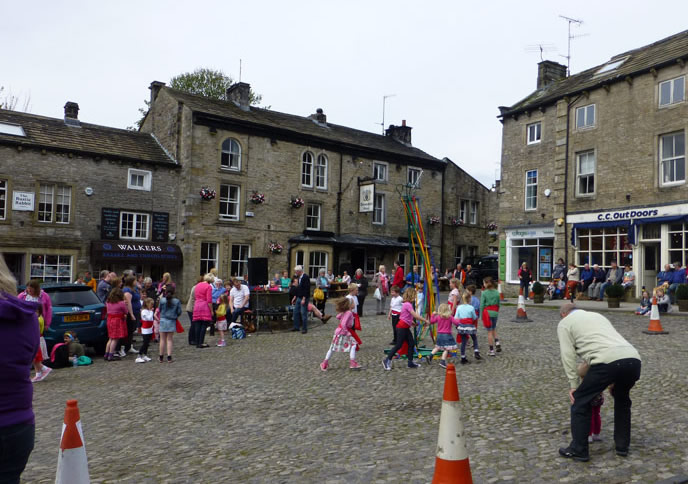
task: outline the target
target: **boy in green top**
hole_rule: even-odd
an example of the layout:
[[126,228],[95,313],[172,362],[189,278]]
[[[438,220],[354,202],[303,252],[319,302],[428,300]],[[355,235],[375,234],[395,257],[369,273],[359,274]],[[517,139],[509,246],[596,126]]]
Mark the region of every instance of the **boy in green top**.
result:
[[495,288],[495,282],[490,278],[484,279],[484,288],[481,294],[479,315],[483,322],[484,327],[488,330],[488,334],[489,356],[495,356],[495,346],[497,352],[501,352],[501,345],[498,337],[496,331],[497,322],[500,304],[499,292]]

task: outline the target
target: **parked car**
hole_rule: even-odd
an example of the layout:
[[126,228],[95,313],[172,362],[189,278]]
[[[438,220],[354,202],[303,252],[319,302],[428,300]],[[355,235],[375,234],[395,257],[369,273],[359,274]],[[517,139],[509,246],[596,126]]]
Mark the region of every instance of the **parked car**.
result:
[[497,282],[498,279],[498,272],[499,264],[498,255],[494,254],[492,255],[483,256],[471,261],[472,269],[469,276],[478,287],[482,287],[483,278],[490,277]]
[[[41,288],[51,297],[53,315],[50,327],[45,329],[44,338],[49,349],[56,344],[63,342],[64,332],[70,330],[75,331],[80,342],[88,346],[93,346],[97,352],[103,352],[107,341],[107,320],[106,308],[89,286],[73,284],[42,284]],[[22,286],[19,290],[25,290]]]

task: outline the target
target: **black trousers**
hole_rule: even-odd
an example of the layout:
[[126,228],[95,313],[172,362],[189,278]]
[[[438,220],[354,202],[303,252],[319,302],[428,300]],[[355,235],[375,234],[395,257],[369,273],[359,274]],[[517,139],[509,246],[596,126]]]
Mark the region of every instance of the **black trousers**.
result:
[[191,345],[195,345],[196,343],[194,339],[193,339],[195,336],[193,330],[193,312],[189,311],[187,311],[187,313],[189,320],[191,324],[188,331],[188,344]]
[[357,312],[359,316],[359,318],[363,316],[363,306],[366,296],[365,294],[361,295],[360,293],[357,297],[358,301]]
[[392,318],[393,340],[394,344],[396,344],[397,335],[396,334],[396,326],[399,321],[400,315],[401,314],[392,314]]
[[150,341],[151,341],[152,335],[153,334],[142,334],[143,343],[139,350],[139,355],[147,355],[148,350]]
[[35,431],[35,424],[23,423],[25,424],[17,424],[4,427],[0,427],[0,482],[11,484],[19,484],[21,475],[26,465],[30,455],[34,447]]
[[641,370],[641,361],[635,358],[628,358],[615,361],[611,363],[592,365],[581,384],[574,393],[574,403],[571,407],[571,425],[572,441],[570,446],[572,451],[580,455],[589,455],[588,444],[588,437],[590,429],[592,409],[591,403],[594,398],[610,385],[614,384],[612,394],[614,398],[614,439],[617,450],[627,451],[630,444],[631,426],[631,400],[629,394],[631,389],[640,376]]
[[192,321],[191,326],[191,332],[193,332],[193,339],[197,347],[199,347],[204,344],[204,340],[207,326],[212,323],[209,321],[202,321]]
[[402,346],[405,341],[408,345],[407,353],[407,357],[408,363],[412,363],[413,359],[415,344],[412,328],[395,328],[396,330],[395,344],[389,354],[388,358],[391,359],[399,350]]

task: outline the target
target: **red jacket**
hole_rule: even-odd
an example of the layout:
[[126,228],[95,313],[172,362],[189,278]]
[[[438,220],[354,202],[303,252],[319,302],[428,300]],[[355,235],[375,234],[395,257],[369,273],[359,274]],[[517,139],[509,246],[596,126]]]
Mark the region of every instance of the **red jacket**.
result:
[[404,287],[405,284],[404,273],[403,269],[401,267],[397,267],[394,276],[392,283],[392,286],[396,286],[400,289]]

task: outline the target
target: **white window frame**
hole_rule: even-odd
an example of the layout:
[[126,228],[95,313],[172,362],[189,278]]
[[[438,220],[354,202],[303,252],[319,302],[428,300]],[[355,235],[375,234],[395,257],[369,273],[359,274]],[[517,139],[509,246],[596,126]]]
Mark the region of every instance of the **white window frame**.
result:
[[[230,248],[230,276],[232,277],[236,276],[240,278],[248,277],[248,260],[251,256],[251,246],[248,244],[232,244]],[[235,247],[239,249],[238,258],[235,258],[234,251]]]
[[[55,185],[49,184],[39,184],[39,197],[37,208],[37,221],[41,223],[52,223],[54,220],[54,203]],[[41,211],[41,205],[44,205],[43,209]]]
[[[659,168],[660,186],[675,186],[685,184],[686,180],[686,148],[685,144],[686,140],[685,131],[679,131],[665,134],[659,136]],[[673,156],[664,158],[664,145],[663,141],[665,137],[670,137],[674,138],[679,135],[683,137],[683,153],[681,156],[677,156],[675,150],[675,138],[672,144],[674,147],[674,152]],[[683,171],[684,175],[683,179],[673,180],[665,182],[665,162],[673,162],[675,172],[675,167],[679,160],[682,160],[683,166]]]
[[[578,229],[576,232],[576,247],[575,260],[580,267],[589,262],[591,268],[595,262],[603,269],[606,270],[611,267],[611,261],[615,260],[620,267],[624,266],[625,259],[632,258],[633,252],[632,247],[628,242],[628,228],[624,227],[607,227],[600,229]],[[593,258],[593,253],[602,258],[598,261]],[[582,243],[582,239],[587,239],[587,243]],[[636,274],[639,268],[635,268]],[[601,230],[601,234],[596,232]],[[597,244],[592,242],[597,240]],[[587,245],[587,249],[582,247]],[[626,244],[622,244],[625,240]]]
[[[594,104],[590,104],[576,108],[576,130],[593,129],[596,125],[596,105]],[[592,109],[592,122],[589,121],[590,115],[590,109]],[[582,115],[582,125],[579,125],[579,121],[581,118]]]
[[[36,253],[30,253],[30,259],[31,263],[30,268],[30,279],[39,279],[46,282],[59,282],[70,283],[74,280],[72,276],[73,270],[73,256],[69,255]],[[48,257],[57,257],[56,264],[47,264]],[[49,267],[54,267],[54,276],[50,270],[51,275],[46,276]],[[42,262],[34,260],[35,256],[36,258],[43,257]]]
[[[127,188],[134,190],[151,191],[152,181],[152,172],[150,171],[137,169],[133,168],[129,168],[127,178]],[[132,177],[142,177],[143,184],[141,185],[136,184],[132,183]]]
[[[684,102],[686,97],[686,87],[685,76],[678,76],[678,77],[664,81],[660,82],[658,86],[658,104],[660,108],[665,107]],[[665,103],[662,103],[662,86],[669,84],[669,101]],[[680,92],[681,98],[676,101],[676,82],[680,80],[681,81],[682,87],[681,94]]]
[[328,253],[323,251],[311,251],[309,254],[309,262],[308,269],[309,277],[313,279],[317,277],[321,268],[327,271],[328,267]]
[[372,224],[377,225],[385,225],[386,205],[386,201],[385,194],[376,192],[374,196],[374,207],[372,220]]
[[314,156],[310,151],[306,151],[302,153],[301,168],[301,187],[311,188],[313,187]]
[[460,200],[459,215],[459,220],[463,222],[464,223],[466,223],[468,219],[469,201],[467,200]]
[[[150,232],[150,214],[146,213],[126,211],[120,211],[119,234],[120,239],[129,240],[148,240]],[[125,216],[133,216],[131,229],[127,227],[127,231],[131,230],[131,231],[131,235],[125,234],[125,230],[124,226],[125,220]],[[137,234],[143,230],[145,226],[145,233],[138,235]]]
[[[241,205],[241,188],[239,185],[225,184],[220,184],[219,211],[219,219],[227,221],[238,221],[240,217],[239,217]],[[227,187],[227,196],[223,198],[222,193],[223,187]],[[236,197],[231,197],[231,192],[234,187],[236,190]],[[235,210],[230,214],[229,208],[235,205]],[[223,212],[223,206],[227,209]]]
[[[576,184],[575,188],[577,197],[590,197],[595,195],[597,186],[596,173],[596,169],[597,165],[596,160],[596,154],[595,150],[588,150],[576,153]],[[584,177],[588,178],[592,177],[593,186],[593,190],[589,192],[585,192],[581,191],[581,181]],[[593,166],[592,171],[583,173],[581,167],[581,163],[584,157],[591,157],[592,157]]]
[[4,179],[0,179],[0,220],[7,220],[8,193],[8,180]]
[[469,223],[475,226],[478,222],[478,202],[476,201],[470,201],[469,203],[470,215],[470,219]]
[[[307,203],[306,206],[306,230],[314,230],[318,231],[321,230],[321,224],[322,208],[321,204],[317,203]],[[317,215],[313,215],[313,209],[317,208]],[[312,222],[315,221],[315,224]]]
[[526,125],[527,138],[527,145],[537,144],[541,142],[541,136],[542,122],[537,122]]
[[[208,274],[212,268],[218,268],[218,244],[214,242],[201,242],[200,253],[200,275]],[[204,252],[204,248],[206,249]]]
[[[407,169],[407,184],[420,189],[420,179],[423,169],[416,167],[410,167],[410,165]],[[417,175],[412,176],[413,173],[417,173]]]
[[[373,180],[380,182],[388,182],[388,172],[389,166],[387,162],[373,161]],[[383,176],[381,178],[380,174],[382,172]]]
[[[532,211],[537,210],[538,196],[537,197],[538,181],[539,183],[538,177],[539,175],[538,170],[527,170],[525,173],[525,211]],[[528,190],[530,187],[534,187],[533,192],[533,196],[529,198],[534,199],[534,206],[529,207],[529,202]],[[529,173],[535,173],[535,183],[529,183]]]
[[63,185],[57,185],[55,192],[55,220],[57,224],[69,224],[71,219],[71,200],[72,196],[71,191],[71,187]]
[[317,156],[316,163],[314,168],[315,188],[322,190],[327,190],[328,184],[328,158],[326,154],[322,153]]
[[[221,169],[229,171],[241,171],[241,162],[242,152],[241,145],[237,139],[229,137],[222,142],[221,149],[221,156],[220,165]],[[224,161],[225,155],[227,159],[227,163],[225,165]],[[228,143],[228,147],[224,146]]]

